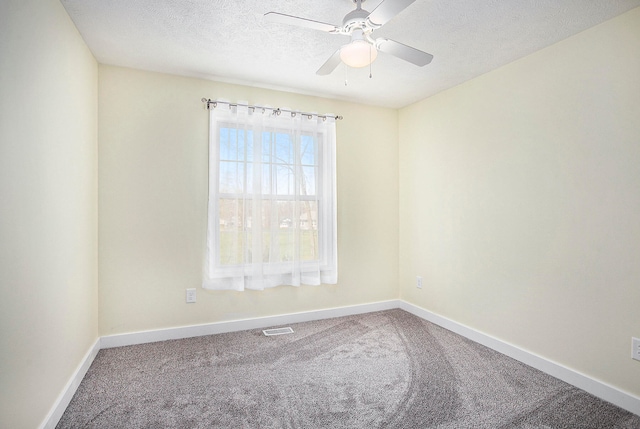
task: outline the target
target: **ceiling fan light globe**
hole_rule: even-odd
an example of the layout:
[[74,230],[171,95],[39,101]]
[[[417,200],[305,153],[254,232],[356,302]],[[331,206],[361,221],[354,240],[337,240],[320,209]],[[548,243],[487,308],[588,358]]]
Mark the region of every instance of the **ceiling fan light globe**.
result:
[[350,43],[342,47],[340,51],[340,58],[345,64],[351,67],[358,68],[367,66],[373,62],[377,57],[378,52],[374,46],[364,40],[355,40]]

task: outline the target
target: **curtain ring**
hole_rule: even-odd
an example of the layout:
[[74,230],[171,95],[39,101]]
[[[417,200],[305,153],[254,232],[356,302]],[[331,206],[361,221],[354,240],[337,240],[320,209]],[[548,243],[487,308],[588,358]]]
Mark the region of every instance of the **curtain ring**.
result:
[[295,112],[291,112],[291,116],[292,118],[296,117],[296,113]]

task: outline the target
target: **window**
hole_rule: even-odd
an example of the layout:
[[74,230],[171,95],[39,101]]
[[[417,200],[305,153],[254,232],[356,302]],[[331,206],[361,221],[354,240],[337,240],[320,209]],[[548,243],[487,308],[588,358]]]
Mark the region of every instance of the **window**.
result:
[[210,120],[209,212],[204,287],[212,289],[260,289],[283,285],[337,283],[335,180],[335,121],[314,116],[287,113],[277,114],[268,109],[251,109],[245,106],[223,106],[212,109]]

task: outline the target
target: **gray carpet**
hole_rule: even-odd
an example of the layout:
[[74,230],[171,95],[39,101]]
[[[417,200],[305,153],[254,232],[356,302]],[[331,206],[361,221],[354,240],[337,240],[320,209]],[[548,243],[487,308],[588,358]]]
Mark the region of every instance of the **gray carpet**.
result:
[[401,310],[392,310],[367,314],[291,325],[295,334],[267,337],[257,330],[101,350],[97,356],[56,428],[448,428],[535,429],[550,428],[640,428],[640,418],[576,388]]

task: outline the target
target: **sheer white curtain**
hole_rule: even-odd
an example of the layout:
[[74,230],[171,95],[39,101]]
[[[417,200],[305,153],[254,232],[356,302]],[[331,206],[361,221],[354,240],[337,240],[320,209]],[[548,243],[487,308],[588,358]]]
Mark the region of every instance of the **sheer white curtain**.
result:
[[335,162],[335,119],[266,109],[220,103],[210,111],[208,231],[203,287],[208,289],[225,290],[263,289],[280,285],[313,285],[337,283],[336,179]]

